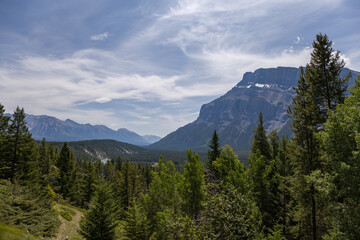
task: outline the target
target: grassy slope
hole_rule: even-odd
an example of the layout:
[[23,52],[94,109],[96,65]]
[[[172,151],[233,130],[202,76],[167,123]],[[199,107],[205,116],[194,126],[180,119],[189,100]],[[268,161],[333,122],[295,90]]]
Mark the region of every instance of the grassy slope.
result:
[[0,223],[0,240],[40,240],[40,238],[39,238],[27,233],[26,230],[21,229],[11,226]]
[[[72,217],[71,221],[66,220],[58,213],[58,217],[61,223],[55,237],[45,239],[54,240],[66,239],[67,236],[69,240],[82,240],[82,238],[77,231],[79,230],[79,224],[80,220],[83,215],[81,211],[73,207],[65,206],[60,204],[56,204],[52,207],[58,212],[63,211],[67,211]],[[28,234],[26,230],[21,229],[11,226],[0,223],[0,240],[40,240],[41,238]]]

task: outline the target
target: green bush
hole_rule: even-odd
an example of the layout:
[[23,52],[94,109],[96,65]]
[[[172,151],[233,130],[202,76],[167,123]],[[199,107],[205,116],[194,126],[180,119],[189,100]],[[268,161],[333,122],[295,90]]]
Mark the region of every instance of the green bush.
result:
[[72,209],[68,207],[62,206],[59,208],[63,211],[67,211],[71,216],[75,216],[76,214],[76,212]]
[[72,221],[72,217],[68,211],[65,211],[61,210],[60,213],[61,216],[68,221]]

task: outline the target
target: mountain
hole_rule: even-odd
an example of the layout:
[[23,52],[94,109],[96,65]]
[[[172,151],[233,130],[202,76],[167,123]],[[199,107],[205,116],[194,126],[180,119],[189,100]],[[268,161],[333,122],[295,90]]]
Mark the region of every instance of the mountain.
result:
[[103,125],[80,124],[69,119],[63,121],[58,119],[54,117],[43,115],[38,116],[26,114],[26,119],[27,125],[34,139],[39,140],[46,138],[47,141],[76,141],[98,139],[111,139],[119,141],[136,145],[143,146],[148,145],[156,141],[157,137],[150,138],[147,136],[142,137],[136,133],[124,128],[121,128],[116,131],[109,128]]
[[[253,133],[253,129],[257,126],[259,113],[262,112],[264,121],[264,125],[268,132],[275,129],[285,134],[290,134],[289,125],[290,120],[287,115],[287,109],[295,95],[293,87],[296,86],[300,75],[300,68],[282,67],[277,68],[259,69],[254,72],[249,72],[245,73],[242,80],[226,94],[215,100],[202,106],[200,112],[199,116],[195,121],[184,126],[166,136],[159,141],[149,146],[150,149],[162,149],[183,150],[189,148],[202,152],[207,150],[213,131],[217,130],[222,145],[229,144],[237,152],[249,149]],[[348,85],[354,85],[354,79],[359,73],[348,69],[344,69],[341,74],[343,76],[351,71],[353,75]]]
[[142,136],[146,141],[150,143],[154,143],[160,140],[161,138],[161,137],[153,135],[145,135],[143,136]]

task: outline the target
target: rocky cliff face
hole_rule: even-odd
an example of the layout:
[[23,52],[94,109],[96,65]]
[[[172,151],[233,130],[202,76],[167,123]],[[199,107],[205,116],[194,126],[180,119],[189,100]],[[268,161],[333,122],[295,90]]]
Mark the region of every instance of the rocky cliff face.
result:
[[[265,128],[269,131],[276,130],[286,134],[290,133],[288,126],[290,121],[287,115],[287,109],[295,95],[293,88],[296,85],[300,75],[300,68],[279,67],[268,69],[259,69],[252,73],[245,73],[242,80],[232,89],[223,96],[209,103],[202,106],[197,120],[171,133],[150,147],[156,149],[170,149],[183,150],[187,148],[203,151],[207,149],[213,131],[217,129],[222,145],[228,144],[238,151],[249,149],[253,133],[253,129],[257,126],[259,113],[262,112],[264,121]],[[354,79],[359,73],[353,71],[353,77],[348,84],[353,85]],[[347,74],[350,70],[344,69],[342,75]]]

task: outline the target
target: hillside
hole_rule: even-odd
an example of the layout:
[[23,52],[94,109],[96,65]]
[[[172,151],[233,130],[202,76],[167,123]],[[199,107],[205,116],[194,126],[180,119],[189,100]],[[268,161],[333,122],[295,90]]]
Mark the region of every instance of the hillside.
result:
[[[202,106],[200,112],[199,117],[193,122],[186,125],[171,133],[159,141],[151,145],[149,148],[154,149],[162,149],[183,150],[188,148],[192,148],[202,152],[206,150],[213,131],[217,129],[222,145],[228,144],[234,148],[237,152],[249,149],[253,131],[258,122],[258,114],[262,111],[266,129],[268,132],[274,130],[280,131],[280,133],[289,134],[289,119],[286,112],[296,92],[292,89],[296,85],[300,75],[300,68],[279,67],[277,68],[263,69],[259,69],[252,73],[250,72],[244,74],[243,78],[237,85],[224,95],[217,99]],[[341,75],[344,76],[350,71],[352,72],[352,77],[349,82],[350,87],[354,85],[354,78],[360,73],[348,69],[344,69]]]
[[[163,155],[166,160],[172,160],[175,165],[182,165],[186,159],[186,151],[156,150],[148,149],[141,147],[113,140],[87,140],[83,141],[68,142],[69,147],[75,154],[76,158],[94,161],[100,160],[104,162],[115,158],[119,156],[124,160],[129,159],[129,160],[141,163],[151,163],[158,162],[160,155]],[[48,142],[48,144],[52,144],[60,149],[62,148],[63,142]],[[206,161],[206,154],[201,154],[200,156],[201,160]]]

